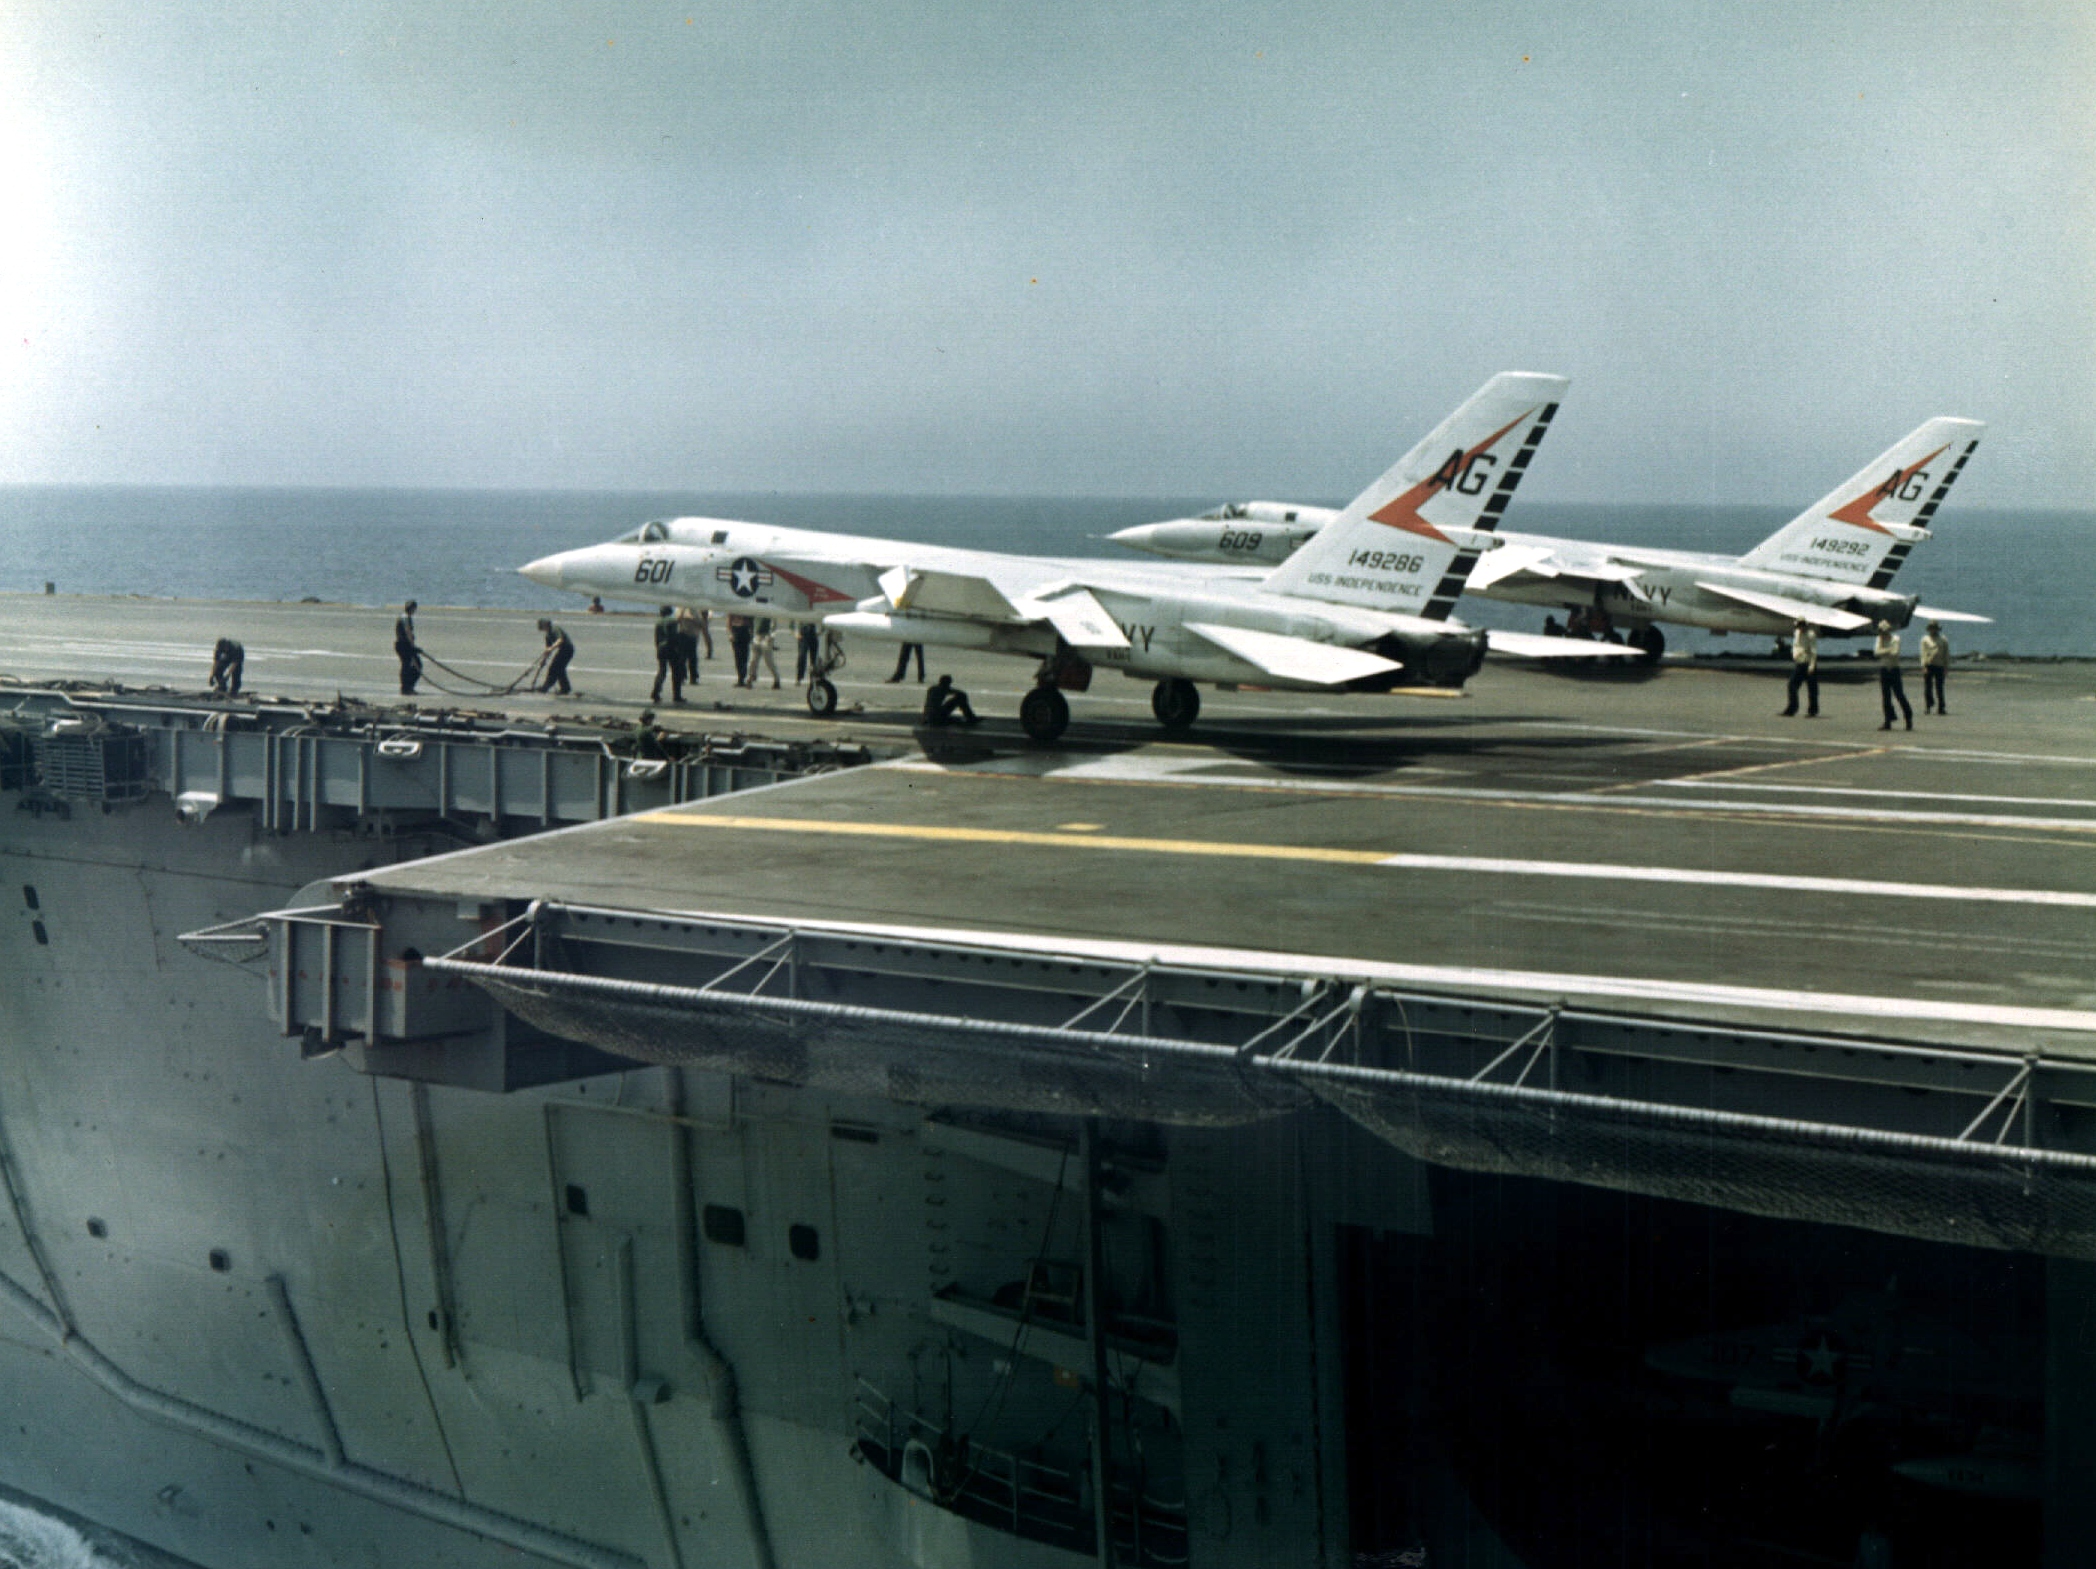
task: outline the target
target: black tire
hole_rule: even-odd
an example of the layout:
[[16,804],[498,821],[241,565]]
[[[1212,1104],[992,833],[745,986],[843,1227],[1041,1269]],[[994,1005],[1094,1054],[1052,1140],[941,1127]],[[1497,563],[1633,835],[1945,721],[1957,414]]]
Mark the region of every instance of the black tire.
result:
[[1181,678],[1168,678],[1158,682],[1154,688],[1152,701],[1153,713],[1165,730],[1175,733],[1186,731],[1197,720],[1200,709],[1199,691],[1192,682]]
[[1019,715],[1023,732],[1037,742],[1048,743],[1057,740],[1066,730],[1070,717],[1067,701],[1059,690],[1051,686],[1035,686],[1022,701]]
[[1659,663],[1665,651],[1666,639],[1660,627],[1656,625],[1649,625],[1631,640],[1644,651],[1643,664],[1654,665]]
[[838,703],[838,694],[833,684],[825,678],[818,677],[809,684],[806,699],[807,705],[812,715],[819,718],[829,718],[835,713]]

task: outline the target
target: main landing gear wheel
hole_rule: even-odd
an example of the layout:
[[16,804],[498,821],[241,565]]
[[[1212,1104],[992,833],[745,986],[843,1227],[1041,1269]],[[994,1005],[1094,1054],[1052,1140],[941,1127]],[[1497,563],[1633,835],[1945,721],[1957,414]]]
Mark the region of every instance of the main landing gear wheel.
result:
[[1666,646],[1665,636],[1658,625],[1649,625],[1643,629],[1632,634],[1629,641],[1644,652],[1643,664],[1650,665],[1659,664]]
[[829,718],[835,713],[838,703],[838,694],[833,684],[825,678],[817,676],[810,684],[807,691],[806,700],[810,713],[819,718]]
[[1158,682],[1153,691],[1152,706],[1155,717],[1167,731],[1176,733],[1188,729],[1198,717],[1200,706],[1199,692],[1191,681],[1180,678],[1168,678]]
[[1051,686],[1035,686],[1021,702],[1019,718],[1025,734],[1037,742],[1053,742],[1064,733],[1070,718],[1067,701],[1059,690]]

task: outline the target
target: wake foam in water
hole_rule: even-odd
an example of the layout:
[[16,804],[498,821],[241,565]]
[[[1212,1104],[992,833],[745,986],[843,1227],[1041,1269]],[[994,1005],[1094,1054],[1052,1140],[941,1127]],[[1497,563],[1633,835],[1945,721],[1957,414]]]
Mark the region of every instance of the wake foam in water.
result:
[[94,1542],[69,1523],[17,1504],[0,1499],[0,1569],[137,1569],[137,1560]]

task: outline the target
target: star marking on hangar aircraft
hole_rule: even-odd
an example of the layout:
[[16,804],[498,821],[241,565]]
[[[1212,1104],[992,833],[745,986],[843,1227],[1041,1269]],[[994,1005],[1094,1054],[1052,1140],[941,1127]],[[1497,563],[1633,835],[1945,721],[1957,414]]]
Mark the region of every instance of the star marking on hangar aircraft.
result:
[[1843,1359],[1843,1351],[1839,1342],[1826,1332],[1822,1332],[1814,1342],[1800,1346],[1798,1353],[1798,1370],[1801,1377],[1810,1383],[1829,1383],[1835,1380]]

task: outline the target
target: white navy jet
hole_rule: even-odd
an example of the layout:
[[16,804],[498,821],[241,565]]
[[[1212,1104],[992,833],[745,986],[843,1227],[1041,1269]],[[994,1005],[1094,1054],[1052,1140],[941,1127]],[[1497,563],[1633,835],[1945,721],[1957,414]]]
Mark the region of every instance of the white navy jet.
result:
[[[1677,623],[1716,631],[1782,634],[1799,619],[1836,635],[1865,632],[1882,619],[1899,628],[1915,618],[1985,623],[1989,617],[1917,606],[1916,597],[1893,593],[1889,585],[1915,544],[1930,538],[1929,524],[1986,429],[1980,421],[1944,417],[1931,419],[1746,554],[1739,557],[1505,532],[1504,547],[1481,560],[1466,589],[1483,597],[1572,610],[1601,610],[1655,661],[1665,646],[1659,623]],[[1341,514],[1331,509],[1284,502],[1235,502],[1201,515],[1129,527],[1108,537],[1132,549],[1180,561],[1257,566],[1287,561]]]
[[[519,569],[535,582],[580,593],[819,622],[828,630],[880,640],[1005,654],[1037,661],[1036,683],[1019,706],[1022,728],[1037,741],[1055,740],[1069,723],[1067,692],[1085,692],[1098,668],[1154,683],[1153,711],[1167,730],[1184,730],[1199,714],[1198,683],[1326,693],[1460,686],[1482,663],[1488,635],[1452,620],[1449,613],[1479,557],[1501,542],[1491,533],[1546,432],[1568,381],[1555,376],[1510,372],[1496,376],[1321,530],[1316,540],[1262,577],[1182,566],[1024,556],[708,518],[653,521],[617,540],[540,559]],[[1491,645],[1543,658],[1608,652],[1607,646],[1494,631]],[[832,682],[820,676],[809,689],[810,710],[826,716],[838,701]]]

